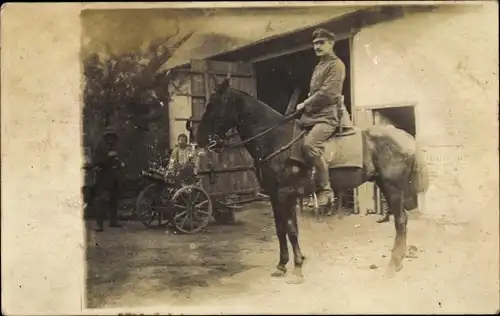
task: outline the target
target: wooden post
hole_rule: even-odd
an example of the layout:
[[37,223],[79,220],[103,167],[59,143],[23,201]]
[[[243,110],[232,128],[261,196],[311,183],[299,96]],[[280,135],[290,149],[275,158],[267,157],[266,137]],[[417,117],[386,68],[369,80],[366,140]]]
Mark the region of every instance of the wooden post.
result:
[[[343,116],[344,97],[342,94],[340,97],[340,106],[338,110],[339,126],[339,133],[342,134],[343,132],[342,116]],[[339,216],[341,212],[343,212],[344,193],[345,192],[342,191],[338,192],[337,205],[337,213]]]

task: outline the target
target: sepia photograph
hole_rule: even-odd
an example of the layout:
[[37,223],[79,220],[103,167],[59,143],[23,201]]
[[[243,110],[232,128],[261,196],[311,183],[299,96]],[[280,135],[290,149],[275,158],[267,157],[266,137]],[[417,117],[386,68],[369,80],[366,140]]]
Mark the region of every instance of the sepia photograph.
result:
[[[81,312],[115,314],[146,309],[150,312],[210,314],[402,314],[499,313],[498,100],[498,2],[395,2],[386,3],[366,2],[247,5],[236,2],[226,6],[185,5],[83,6],[78,10],[79,40],[78,69],[80,104],[65,104],[78,110],[79,151],[74,173],[80,173],[79,192],[71,216],[82,223],[81,260],[81,289],[79,307]],[[2,115],[7,105],[2,87]],[[54,176],[65,172],[62,166]]]

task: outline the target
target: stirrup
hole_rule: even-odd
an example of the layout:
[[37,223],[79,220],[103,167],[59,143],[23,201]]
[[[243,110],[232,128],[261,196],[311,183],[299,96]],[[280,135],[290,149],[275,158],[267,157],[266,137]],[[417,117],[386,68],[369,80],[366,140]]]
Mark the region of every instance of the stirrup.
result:
[[[317,193],[315,192],[313,192],[313,203],[315,208],[318,208],[319,206],[318,202]],[[335,199],[335,197],[328,196],[328,202],[324,205],[320,205],[323,206],[330,204],[328,203],[333,203]]]
[[313,203],[313,207],[316,208],[318,208],[319,207],[318,202],[317,195],[314,191],[312,194]]

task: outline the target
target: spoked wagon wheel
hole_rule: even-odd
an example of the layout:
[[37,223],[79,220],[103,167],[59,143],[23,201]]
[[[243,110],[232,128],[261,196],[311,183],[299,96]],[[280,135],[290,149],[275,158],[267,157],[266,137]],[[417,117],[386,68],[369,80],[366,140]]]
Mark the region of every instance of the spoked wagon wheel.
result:
[[176,228],[183,233],[191,234],[196,233],[208,225],[209,220],[212,215],[212,202],[207,192],[200,187],[191,185],[180,188],[172,197],[171,204],[174,209],[173,222]]
[[163,196],[165,191],[163,187],[157,184],[151,184],[141,191],[137,199],[136,204],[136,211],[138,215],[141,222],[148,228],[156,227],[160,227],[165,225],[169,222],[164,213],[164,211],[168,206],[168,197]]

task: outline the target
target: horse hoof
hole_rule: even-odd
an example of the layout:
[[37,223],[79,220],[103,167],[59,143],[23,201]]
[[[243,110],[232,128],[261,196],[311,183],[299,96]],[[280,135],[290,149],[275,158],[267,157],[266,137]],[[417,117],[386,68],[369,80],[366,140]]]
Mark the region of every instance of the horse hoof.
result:
[[[292,284],[298,284],[303,283],[304,279],[304,277],[302,271],[302,265],[299,267],[295,267],[292,273],[291,279],[287,280],[287,283]],[[302,256],[302,260],[306,259],[304,258],[306,257]]]
[[286,275],[286,271],[278,270],[274,271],[271,275],[273,277],[284,277]]
[[286,282],[289,284],[300,284],[304,282],[304,279],[303,275],[296,275],[294,274],[291,278],[291,279]]
[[396,276],[397,272],[398,272],[402,269],[402,265],[401,264],[397,265],[390,264],[385,273],[385,276],[389,278],[392,278]]
[[381,219],[377,220],[377,223],[380,223],[389,222],[390,218],[389,220],[389,216],[386,216]]
[[387,278],[394,278],[396,274],[396,270],[392,267],[389,267],[385,272],[384,276]]

